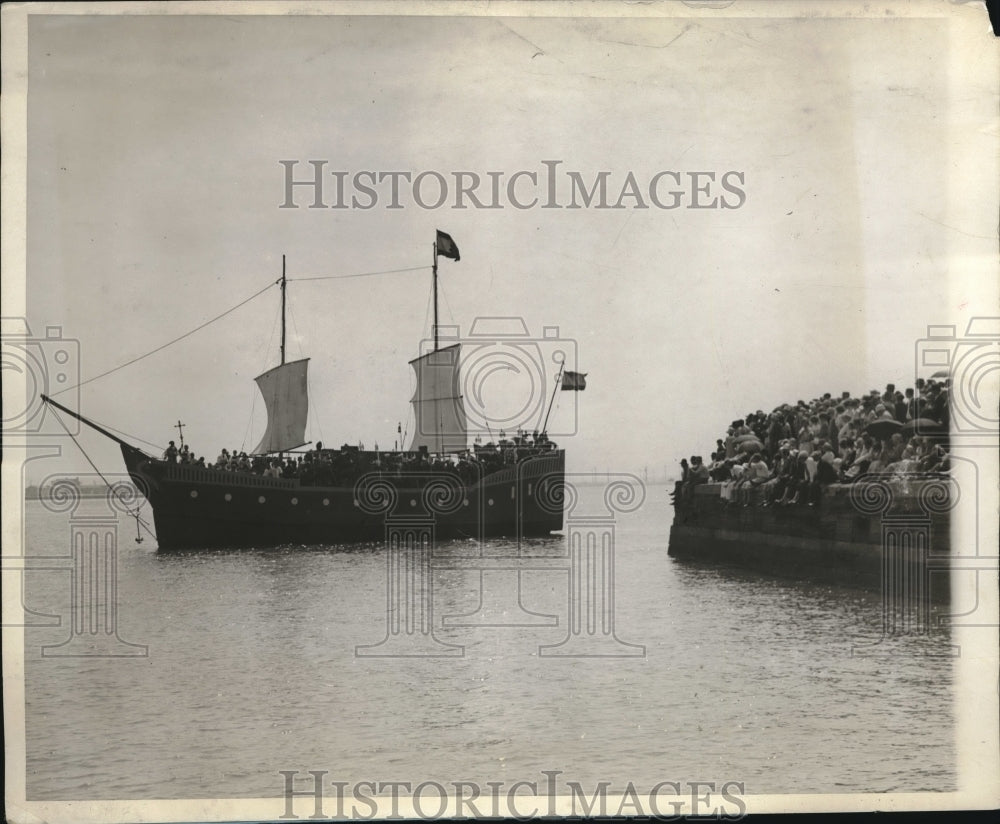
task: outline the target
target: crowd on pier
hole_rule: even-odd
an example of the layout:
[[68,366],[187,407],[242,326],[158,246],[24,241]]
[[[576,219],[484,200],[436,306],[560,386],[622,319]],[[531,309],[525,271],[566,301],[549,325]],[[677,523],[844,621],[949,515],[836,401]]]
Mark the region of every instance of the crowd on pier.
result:
[[519,432],[510,439],[501,431],[497,442],[476,443],[472,449],[451,454],[430,454],[425,447],[413,452],[395,450],[391,451],[366,450],[363,444],[353,445],[345,444],[338,449],[326,449],[320,441],[310,450],[282,455],[249,455],[244,451],[223,449],[214,463],[206,463],[204,456],[196,458],[186,443],[179,450],[172,440],[163,455],[164,461],[204,468],[276,478],[297,479],[305,486],[350,486],[366,473],[379,472],[394,476],[419,472],[437,472],[453,474],[469,485],[492,473],[523,460],[555,450],[557,446],[545,433]]
[[681,478],[673,495],[688,501],[697,485],[709,483],[721,484],[720,497],[733,505],[752,506],[817,505],[827,485],[851,483],[865,475],[905,476],[914,473],[930,474],[948,472],[949,382],[918,379],[913,387],[898,392],[893,384],[857,398],[846,392],[836,399],[829,393],[809,402],[785,403],[768,413],[759,410],[731,423],[724,438],[719,438],[707,464],[699,454],[681,461]]

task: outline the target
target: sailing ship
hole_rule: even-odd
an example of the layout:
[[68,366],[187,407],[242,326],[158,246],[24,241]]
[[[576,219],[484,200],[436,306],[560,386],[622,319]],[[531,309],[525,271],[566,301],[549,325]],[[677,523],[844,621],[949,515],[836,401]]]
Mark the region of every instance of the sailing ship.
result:
[[449,236],[439,231],[434,246],[434,349],[410,361],[417,382],[413,398],[414,432],[409,446],[386,452],[345,445],[339,449],[324,449],[320,443],[304,451],[308,411],[308,358],[285,362],[285,304],[288,279],[282,262],[280,363],[255,378],[266,408],[267,422],[261,441],[249,456],[258,472],[177,462],[174,455],[154,456],[43,394],[44,400],[119,444],[128,474],[151,507],[159,550],[335,544],[383,539],[388,525],[429,524],[437,538],[508,536],[514,538],[546,536],[563,528],[562,495],[566,454],[542,432],[471,446],[460,381],[461,343],[440,347],[437,332],[437,253],[458,260],[457,247]]

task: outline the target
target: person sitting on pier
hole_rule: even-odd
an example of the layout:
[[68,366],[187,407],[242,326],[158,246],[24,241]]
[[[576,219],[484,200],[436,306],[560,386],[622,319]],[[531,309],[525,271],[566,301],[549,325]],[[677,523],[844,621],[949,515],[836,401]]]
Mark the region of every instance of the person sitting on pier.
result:
[[772,476],[771,469],[760,453],[754,453],[748,464],[742,490],[744,507],[755,503],[760,504],[763,499],[763,492],[761,488]]
[[875,440],[869,435],[864,435],[859,442],[855,442],[855,450],[856,454],[854,459],[844,473],[845,481],[852,482],[862,475],[867,473],[876,454]]
[[848,438],[840,441],[839,458],[840,462],[838,466],[838,478],[840,483],[849,483],[849,474],[857,458],[857,452],[852,438]]
[[779,454],[773,475],[762,487],[763,503],[765,507],[772,505],[776,501],[780,504],[786,503],[786,496],[790,488],[794,486],[794,474],[796,463],[796,455],[792,450],[791,444],[785,441],[779,450]]
[[[924,402],[915,392],[914,388],[909,388],[905,390],[905,397],[907,401],[907,420],[917,419],[924,416]],[[922,386],[922,381],[918,379],[917,384],[918,387],[917,392]]]
[[689,465],[686,458],[682,458],[680,462],[681,470],[681,476],[679,480],[675,481],[674,488],[670,493],[671,502],[676,505],[678,497],[683,495],[683,491],[690,472]]
[[725,459],[725,451],[724,448],[712,454],[713,461],[709,468],[710,477],[712,482],[724,482],[732,479],[731,463]]
[[689,477],[689,482],[693,486],[708,482],[710,480],[708,470],[704,464],[702,456],[693,456],[692,459],[691,473]]
[[815,437],[814,433],[809,421],[807,420],[799,429],[797,437],[797,443],[799,451],[804,451],[808,453],[812,451]]
[[708,469],[704,465],[700,456],[692,456],[688,478],[682,487],[682,497],[689,502],[693,496],[693,491],[695,486],[709,482],[710,478]]
[[742,478],[745,471],[745,463],[747,456],[735,457],[726,461],[726,465],[728,470],[728,479],[723,481],[720,491],[720,498],[729,504],[733,502],[733,496]]
[[882,472],[886,464],[884,459],[885,451],[885,445],[883,441],[879,439],[874,439],[870,452],[871,458],[866,471],[870,474],[877,474]]
[[839,431],[837,425],[828,413],[824,412],[819,415],[820,427],[820,438],[829,442],[835,454],[838,450]]
[[809,459],[809,453],[801,449],[798,453],[793,454],[794,460],[790,478],[787,485],[786,492],[778,503],[792,505],[803,503],[807,495],[810,481],[810,475],[807,463]]
[[898,433],[894,433],[885,445],[882,458],[885,465],[887,466],[901,460],[905,446],[904,440],[902,435]]
[[[788,419],[788,409],[787,404],[783,404],[768,415],[765,421],[765,445],[771,453],[771,457],[777,455],[782,441],[786,440],[792,432]],[[765,457],[769,456],[766,452]]]
[[838,478],[835,463],[835,457],[833,451],[827,451],[822,454],[817,462],[815,474],[810,485],[808,505],[815,506],[820,502],[824,489],[831,484],[836,483]]
[[727,460],[735,457],[736,451],[736,447],[735,442],[736,434],[735,420],[727,429],[727,434],[724,441],[725,457]]
[[894,475],[902,476],[916,471],[918,465],[913,448],[908,446],[903,449],[901,457],[898,461],[889,464],[885,471]]
[[857,441],[860,435],[860,430],[858,416],[856,413],[850,413],[844,417],[844,422],[840,425],[838,433],[838,445],[845,440]]
[[820,443],[828,436],[828,426],[824,426],[824,421],[820,415],[815,414],[810,416],[809,423],[809,428],[812,434],[812,440],[814,444]]
[[901,423],[906,423],[909,405],[903,393],[896,391],[894,397],[892,408],[896,420]]
[[812,453],[808,454],[805,461],[806,475],[807,484],[812,484],[815,480],[819,462],[822,454],[816,449]]
[[944,432],[948,432],[950,410],[949,403],[949,391],[947,386],[941,386],[933,382],[928,390],[926,412],[931,419],[938,421],[941,425]]
[[950,468],[949,457],[947,451],[942,445],[939,444],[934,446],[930,454],[920,461],[918,465],[919,471],[931,474],[942,473],[947,472]]

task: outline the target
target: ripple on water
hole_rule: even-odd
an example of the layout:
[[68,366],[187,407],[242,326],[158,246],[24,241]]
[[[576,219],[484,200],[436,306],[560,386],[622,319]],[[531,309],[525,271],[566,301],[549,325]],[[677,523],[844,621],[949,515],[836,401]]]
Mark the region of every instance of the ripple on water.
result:
[[[878,596],[732,570],[676,564],[665,555],[663,512],[650,505],[617,524],[616,631],[621,640],[646,645],[646,658],[541,658],[538,646],[557,644],[566,636],[567,572],[546,562],[524,575],[523,608],[560,617],[558,627],[438,628],[438,638],[466,647],[463,657],[434,659],[357,658],[355,646],[378,643],[386,636],[386,561],[380,546],[157,555],[143,548],[120,553],[120,634],[127,640],[150,645],[147,659],[48,659],[27,655],[28,798],[267,797],[282,793],[281,769],[328,769],[340,780],[494,780],[538,780],[541,770],[562,770],[570,780],[646,784],[689,777],[745,781],[748,793],[948,790],[955,785],[951,665],[944,630],[917,639],[897,639],[892,657],[852,656],[852,645],[879,637],[881,614]],[[456,569],[434,575],[435,611],[465,615],[478,605],[479,580],[466,545],[445,548]],[[49,573],[26,576],[33,609],[64,613],[65,581]],[[64,539],[65,520],[29,503],[28,530],[41,544]],[[27,649],[64,640],[64,627],[26,631]],[[557,557],[563,548],[559,540],[533,545],[532,552]],[[516,544],[488,546],[495,555],[509,554]]]

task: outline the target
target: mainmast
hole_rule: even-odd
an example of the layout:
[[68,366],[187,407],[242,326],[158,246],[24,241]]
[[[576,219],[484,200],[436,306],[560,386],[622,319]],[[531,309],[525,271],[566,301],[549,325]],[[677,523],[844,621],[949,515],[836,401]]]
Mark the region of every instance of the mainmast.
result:
[[415,427],[409,451],[417,451],[423,447],[433,454],[464,451],[467,447],[468,427],[460,389],[459,374],[461,344],[456,342],[440,348],[438,277],[439,256],[459,262],[460,258],[458,246],[449,234],[437,229],[432,249],[432,281],[434,309],[433,324],[433,349],[409,362],[415,371],[416,387],[412,401],[414,409]]
[[438,253],[437,242],[432,243],[433,253],[433,293],[434,315],[433,325],[434,345],[434,352],[438,351],[439,346],[438,317]]
[[461,258],[457,245],[451,236],[444,232],[436,230],[436,239],[432,246],[433,252],[433,266],[434,318],[434,352],[438,351],[439,347],[438,314],[438,254],[458,262]]
[[286,288],[287,284],[286,271],[286,259],[284,253],[282,256],[282,273],[280,281],[281,293],[281,328],[280,351],[281,364],[285,365],[286,320],[285,318],[286,310]]

